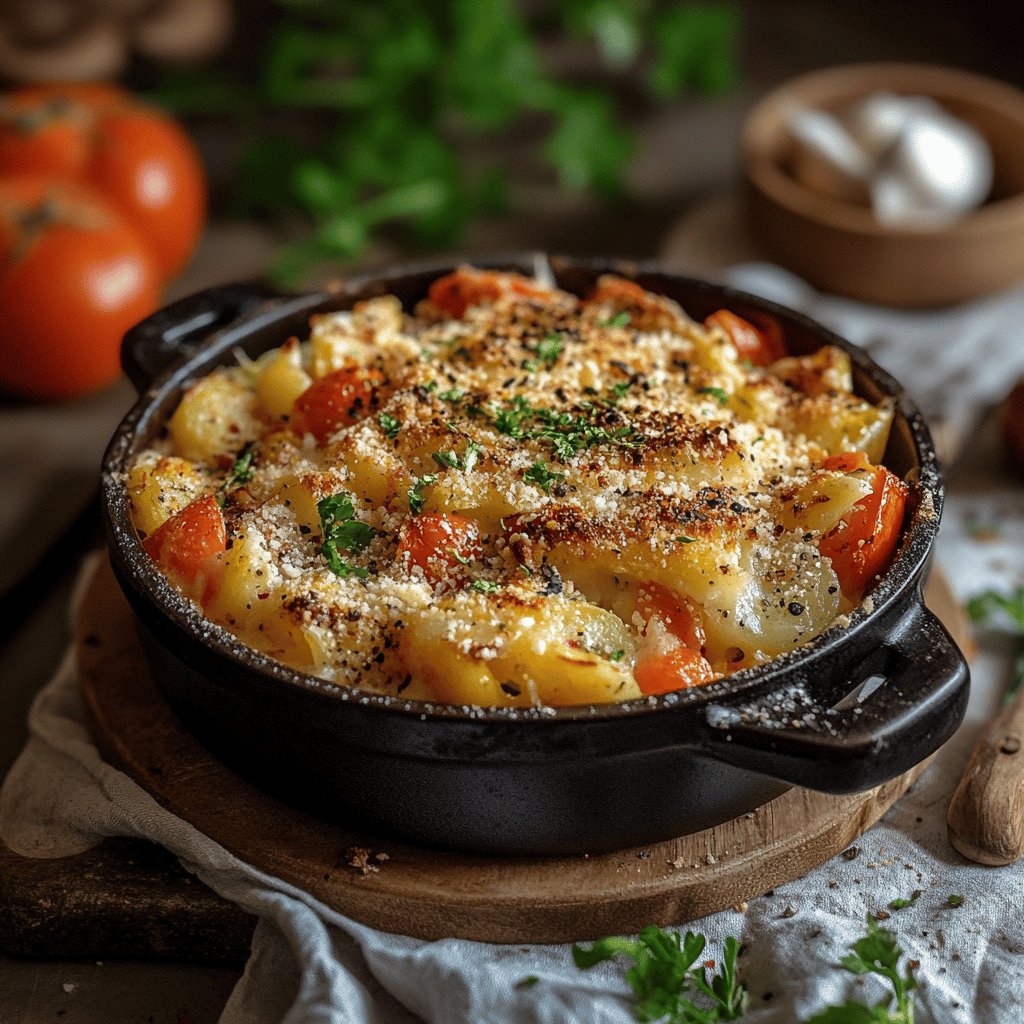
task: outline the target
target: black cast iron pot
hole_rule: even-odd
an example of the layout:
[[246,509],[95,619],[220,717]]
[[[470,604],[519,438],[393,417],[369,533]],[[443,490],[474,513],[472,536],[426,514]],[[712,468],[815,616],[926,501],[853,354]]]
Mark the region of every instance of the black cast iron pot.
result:
[[[204,744],[226,763],[290,801],[329,819],[417,843],[500,853],[555,854],[624,848],[691,833],[749,811],[795,784],[837,794],[865,790],[903,773],[945,743],[962,719],[968,695],[968,667],[944,628],[922,604],[921,583],[939,521],[942,489],[935,451],[921,416],[896,383],[861,351],[806,318],[748,294],[631,265],[554,259],[552,264],[559,286],[582,295],[601,273],[618,272],[676,300],[697,320],[724,306],[743,316],[765,311],[779,318],[792,352],[810,352],[829,342],[851,353],[858,392],[873,401],[891,395],[899,408],[885,463],[915,485],[900,553],[863,608],[786,657],[697,689],[617,705],[535,710],[467,710],[379,696],[332,685],[261,656],[206,620],[166,582],[145,553],[131,523],[123,473],[135,454],[156,439],[187,386],[241,349],[253,357],[305,330],[310,314],[348,306],[358,299],[393,292],[411,307],[451,265],[415,265],[350,279],[334,292],[287,298],[247,284],[215,288],[175,303],[137,326],[124,339],[123,362],[141,397],[118,429],[104,458],[102,491],[110,551],[116,574],[136,613],[154,676],[171,704]],[[478,261],[478,265],[532,272],[533,255]]]

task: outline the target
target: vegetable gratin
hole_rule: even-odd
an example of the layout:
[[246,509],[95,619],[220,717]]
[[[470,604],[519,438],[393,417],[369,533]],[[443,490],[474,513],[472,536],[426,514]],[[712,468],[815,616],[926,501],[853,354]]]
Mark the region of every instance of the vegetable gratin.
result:
[[819,634],[857,605],[891,561],[899,540],[909,488],[881,465],[894,410],[853,395],[850,359],[839,347],[792,357],[774,319],[752,324],[723,309],[697,324],[676,304],[620,277],[604,277],[584,300],[522,276],[465,268],[435,281],[412,315],[391,295],[311,318],[308,340],[291,339],[258,359],[215,370],[186,391],[159,445],[138,455],[127,475],[134,519],[147,549],[174,585],[219,624],[262,653],[336,683],[417,700],[476,706],[580,705],[615,702],[695,686],[772,659]]

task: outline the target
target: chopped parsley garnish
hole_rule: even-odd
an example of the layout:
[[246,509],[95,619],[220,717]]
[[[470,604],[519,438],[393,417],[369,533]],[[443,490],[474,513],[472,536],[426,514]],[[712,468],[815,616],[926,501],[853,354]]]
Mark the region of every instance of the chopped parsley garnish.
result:
[[552,367],[556,361],[563,348],[563,339],[561,334],[555,333],[549,333],[537,345],[535,349],[536,358],[523,363],[524,368],[530,372],[535,372],[543,366]]
[[633,960],[633,966],[626,971],[626,978],[635,993],[634,1014],[638,1021],[663,1021],[667,1024],[712,1024],[740,1019],[744,1015],[748,999],[746,986],[737,979],[736,964],[741,943],[734,937],[725,938],[721,963],[718,972],[708,977],[708,969],[714,967],[714,962],[701,960],[706,944],[705,936],[687,931],[685,937],[649,925],[639,932],[637,940],[615,937],[598,940],[589,948],[573,945],[572,956],[577,968],[588,969],[620,954]]
[[434,380],[432,380],[422,385],[422,389],[428,393],[432,393],[437,390],[438,386],[437,382]]
[[603,444],[637,448],[642,442],[633,438],[633,430],[627,426],[608,428],[592,421],[593,406],[585,406],[582,414],[533,407],[521,396],[517,396],[504,408],[490,410],[493,427],[503,434],[516,440],[539,439],[549,443],[556,458],[562,462],[568,462],[579,452]]
[[525,576],[530,577],[532,576],[532,571],[529,567],[524,564],[519,564],[518,568]]
[[562,462],[568,462],[579,452],[603,444],[608,444],[635,448],[640,442],[632,440],[633,431],[628,427],[607,428],[594,423],[585,416],[543,409],[535,410],[535,416],[544,425],[530,432],[525,436],[541,439],[549,442],[557,459]]
[[623,328],[629,325],[631,319],[630,315],[627,311],[623,310],[611,317],[598,321],[598,326],[602,328]]
[[620,401],[627,393],[631,386],[630,380],[613,384],[611,388],[613,402]]
[[493,425],[498,432],[517,439],[522,439],[525,435],[522,429],[522,423],[534,414],[534,410],[526,399],[521,396],[517,396],[512,399],[507,408],[496,411],[493,417]]
[[398,436],[401,426],[400,421],[395,417],[385,412],[381,412],[378,417],[378,422],[386,436],[390,439],[394,439]]
[[355,519],[353,502],[349,494],[341,493],[320,500],[317,505],[323,538],[320,551],[332,572],[343,579],[354,575],[365,579],[369,574],[366,569],[349,564],[341,556],[341,551],[355,555],[368,547],[376,532],[366,524]]
[[493,593],[500,590],[500,586],[496,583],[487,580],[477,579],[471,585],[472,589],[480,593]]
[[251,481],[256,473],[252,465],[254,451],[250,449],[245,451],[238,457],[233,465],[226,483],[227,486],[240,486]]
[[715,398],[722,407],[727,404],[729,400],[728,394],[720,387],[703,387],[698,390],[698,394],[708,395]]
[[947,898],[946,903],[949,908],[960,908],[964,903],[965,897],[960,894],[950,894]]
[[609,661],[617,663],[623,660],[626,652],[622,649],[618,649],[607,656]]
[[441,451],[432,454],[432,459],[439,465],[443,467],[457,469],[461,468],[460,459],[454,452],[448,451]]
[[546,494],[550,493],[552,484],[565,479],[565,474],[553,470],[543,462],[538,461],[533,463],[523,476],[524,480],[539,486]]
[[697,539],[686,535],[679,535],[674,539],[679,543],[683,544],[687,544],[694,543]]
[[465,452],[461,458],[454,451],[444,451],[432,453],[432,458],[437,464],[443,467],[469,472],[473,469],[478,461],[481,447],[470,439],[466,445]]
[[466,392],[457,387],[453,387],[438,394],[438,398],[444,401],[457,403],[465,396]]
[[470,564],[470,559],[459,552],[456,548],[453,547],[448,549],[449,554],[459,563],[465,565]]
[[535,975],[529,975],[522,978],[515,983],[515,988],[520,989],[533,987],[540,981],[539,977]]
[[425,498],[423,492],[425,488],[434,484],[438,478],[435,474],[429,474],[415,478],[413,485],[407,492],[410,509],[414,514],[419,514],[422,510]]

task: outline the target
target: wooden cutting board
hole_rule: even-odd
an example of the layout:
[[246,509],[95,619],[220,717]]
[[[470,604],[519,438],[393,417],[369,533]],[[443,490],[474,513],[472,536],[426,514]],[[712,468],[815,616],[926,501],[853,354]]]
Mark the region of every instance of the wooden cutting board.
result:
[[[924,768],[924,764],[869,793],[836,797],[795,788],[751,813],[708,830],[667,842],[607,854],[548,858],[506,858],[418,848],[325,823],[273,799],[221,765],[181,725],[150,678],[135,633],[132,615],[105,563],[90,583],[77,627],[81,685],[102,752],[166,806],[244,860],[299,887],[340,912],[373,927],[429,939],[452,936],[495,942],[557,942],[634,932],[644,924],[677,925],[742,902],[801,875],[846,849],[904,793]],[[934,574],[927,599],[963,646],[970,644],[966,624],[942,577]],[[225,911],[206,891],[202,898],[204,915]],[[180,900],[174,910],[179,930],[181,913],[188,913]],[[242,935],[247,931],[236,918],[231,926]],[[44,891],[36,863],[35,889]],[[115,884],[111,896],[125,910]],[[78,858],[69,858],[62,863],[68,872]],[[6,862],[9,889],[12,854]]]

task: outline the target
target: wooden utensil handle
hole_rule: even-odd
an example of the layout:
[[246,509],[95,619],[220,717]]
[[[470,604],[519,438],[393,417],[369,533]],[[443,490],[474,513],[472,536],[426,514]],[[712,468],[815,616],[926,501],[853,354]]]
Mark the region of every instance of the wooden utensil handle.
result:
[[950,804],[947,821],[949,838],[956,849],[971,860],[988,865],[1006,865],[1024,856],[1024,690],[989,724],[973,752]]

